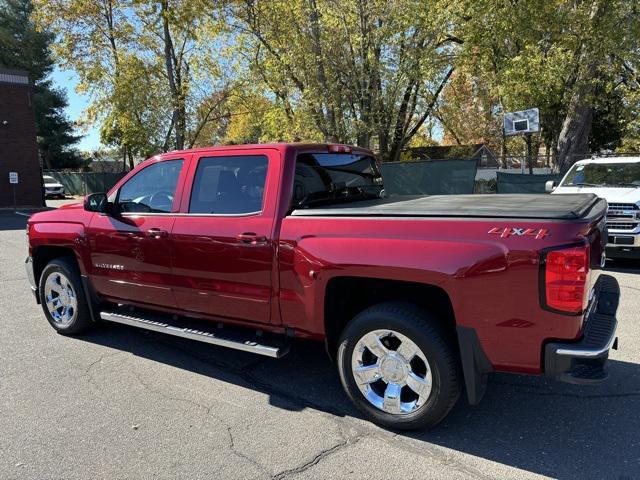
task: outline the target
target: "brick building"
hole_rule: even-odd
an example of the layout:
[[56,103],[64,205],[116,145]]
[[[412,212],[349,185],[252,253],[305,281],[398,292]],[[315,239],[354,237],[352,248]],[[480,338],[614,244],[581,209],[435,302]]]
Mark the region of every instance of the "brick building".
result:
[[43,205],[42,190],[42,179],[38,156],[33,98],[33,91],[29,81],[28,75],[24,72],[0,69],[0,209],[14,206],[14,197],[13,186],[9,181],[10,172],[18,172],[18,183],[15,187],[15,200],[18,207],[37,207]]

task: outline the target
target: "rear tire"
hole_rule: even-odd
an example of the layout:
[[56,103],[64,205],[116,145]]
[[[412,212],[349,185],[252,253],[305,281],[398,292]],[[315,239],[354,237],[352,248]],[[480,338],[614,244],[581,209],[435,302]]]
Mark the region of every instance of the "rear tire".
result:
[[39,293],[42,308],[47,319],[51,325],[58,333],[66,335],[75,335],[86,331],[93,326],[89,308],[87,304],[79,270],[74,260],[70,258],[58,258],[49,262],[42,271],[39,282]]
[[455,339],[443,329],[436,319],[426,311],[412,304],[396,302],[375,305],[358,314],[347,326],[342,333],[338,349],[337,360],[341,381],[347,394],[357,408],[379,425],[400,430],[409,430],[433,427],[445,417],[458,400],[461,390],[461,375]]

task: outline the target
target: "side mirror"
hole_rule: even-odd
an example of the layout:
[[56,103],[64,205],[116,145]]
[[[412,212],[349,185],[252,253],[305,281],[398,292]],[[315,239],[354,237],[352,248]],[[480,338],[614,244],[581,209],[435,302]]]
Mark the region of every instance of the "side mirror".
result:
[[109,213],[111,204],[108,202],[106,193],[95,193],[86,196],[84,200],[84,208],[86,211],[102,213]]
[[547,192],[551,192],[555,190],[556,186],[557,186],[556,181],[552,180],[548,180],[545,184],[545,191]]

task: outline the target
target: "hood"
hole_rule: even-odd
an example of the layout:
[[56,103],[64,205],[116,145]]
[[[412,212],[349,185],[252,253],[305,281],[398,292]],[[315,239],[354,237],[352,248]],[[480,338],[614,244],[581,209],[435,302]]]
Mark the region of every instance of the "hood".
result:
[[45,188],[58,188],[63,187],[63,185],[57,182],[45,182],[44,185]]
[[62,205],[63,206],[58,207],[58,209],[84,209],[84,205],[83,202],[72,202],[74,203],[70,203]]
[[604,199],[609,203],[629,203],[640,204],[640,188],[622,187],[577,187],[559,186],[551,193],[555,194],[584,193],[592,193]]
[[66,204],[56,209],[38,212],[32,215],[29,219],[29,224],[47,222],[79,223],[87,225],[93,213],[85,211],[83,207],[83,203],[75,203]]

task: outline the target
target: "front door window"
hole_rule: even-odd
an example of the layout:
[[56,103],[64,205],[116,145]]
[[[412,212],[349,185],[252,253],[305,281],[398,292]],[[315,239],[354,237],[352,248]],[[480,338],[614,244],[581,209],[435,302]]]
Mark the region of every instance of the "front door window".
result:
[[183,164],[183,160],[169,160],[155,163],[143,169],[125,183],[120,189],[117,200],[119,211],[125,213],[129,212],[140,213],[169,213],[172,209],[177,183]]

